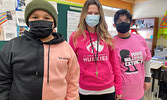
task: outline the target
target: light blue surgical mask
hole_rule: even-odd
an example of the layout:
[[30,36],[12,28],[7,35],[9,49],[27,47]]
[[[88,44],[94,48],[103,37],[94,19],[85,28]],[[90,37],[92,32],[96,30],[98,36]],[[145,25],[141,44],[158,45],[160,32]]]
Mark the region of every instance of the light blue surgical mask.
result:
[[87,15],[85,20],[87,24],[91,27],[93,27],[97,25],[99,23],[100,15]]

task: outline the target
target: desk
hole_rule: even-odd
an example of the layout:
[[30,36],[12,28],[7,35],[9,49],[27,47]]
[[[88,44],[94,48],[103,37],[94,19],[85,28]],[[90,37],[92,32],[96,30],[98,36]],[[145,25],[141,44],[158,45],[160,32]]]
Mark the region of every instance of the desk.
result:
[[155,76],[155,72],[157,69],[159,73],[158,78],[158,88],[157,99],[159,95],[159,87],[160,81],[161,69],[163,66],[163,62],[161,61],[155,60],[151,60],[150,62],[151,68],[153,72],[152,77],[153,78],[152,81],[151,96],[151,100],[155,100],[153,99],[154,97],[154,90]]

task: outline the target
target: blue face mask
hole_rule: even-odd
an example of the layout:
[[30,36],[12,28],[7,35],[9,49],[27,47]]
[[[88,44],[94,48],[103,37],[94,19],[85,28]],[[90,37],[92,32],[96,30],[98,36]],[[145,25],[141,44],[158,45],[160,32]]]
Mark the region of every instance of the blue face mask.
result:
[[100,15],[87,15],[85,19],[86,22],[90,27],[94,27],[95,26],[99,23]]

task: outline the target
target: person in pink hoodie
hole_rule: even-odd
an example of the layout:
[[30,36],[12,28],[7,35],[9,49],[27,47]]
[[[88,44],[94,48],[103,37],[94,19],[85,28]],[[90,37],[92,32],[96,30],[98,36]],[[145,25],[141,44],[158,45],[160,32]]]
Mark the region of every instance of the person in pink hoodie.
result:
[[104,19],[104,15],[103,10],[101,4],[98,0],[87,0],[84,5],[81,14],[80,20],[77,31],[72,33],[70,37],[69,42],[77,56],[80,67],[80,78],[79,83],[80,89],[79,87],[80,100],[115,100],[115,98],[120,98],[122,93],[122,81],[120,69],[120,65],[118,62],[117,53],[115,53],[114,42],[113,38],[110,36],[108,31],[107,30],[107,25]]
[[130,27],[132,20],[132,16],[127,10],[123,9],[121,9],[116,12],[114,16],[114,25],[116,28],[118,32],[118,35],[115,36],[116,50],[118,54],[119,61],[121,66],[122,82],[123,86],[122,91],[123,91],[121,100],[143,100],[144,98],[144,90],[145,90],[149,89],[151,85],[150,80],[151,82],[150,64],[151,54],[147,44],[144,38],[141,36],[137,34],[130,34],[129,29],[130,31]]

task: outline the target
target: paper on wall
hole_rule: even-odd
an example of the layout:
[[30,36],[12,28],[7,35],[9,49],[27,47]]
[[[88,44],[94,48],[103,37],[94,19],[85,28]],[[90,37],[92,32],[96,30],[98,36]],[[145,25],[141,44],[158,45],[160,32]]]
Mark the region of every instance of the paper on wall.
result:
[[7,16],[7,21],[1,25],[6,26],[11,26],[16,25],[16,14],[14,10],[8,10],[10,11],[6,11],[7,15],[6,18]]
[[16,11],[23,11],[24,10],[26,5],[25,0],[16,0]]
[[27,26],[24,19],[24,12],[22,11],[16,11],[16,17],[17,15],[16,19],[17,17],[17,25],[22,26]]
[[67,14],[67,41],[69,41],[69,38],[73,32],[77,30],[78,25],[80,17],[80,14],[82,13],[72,11],[68,11]]
[[5,26],[3,27],[4,31],[4,37],[6,41],[7,39],[7,41],[11,39],[16,37],[17,36],[16,31],[16,26]]
[[26,26],[18,26],[17,24],[17,36],[23,36],[24,35],[24,31],[30,29]]

